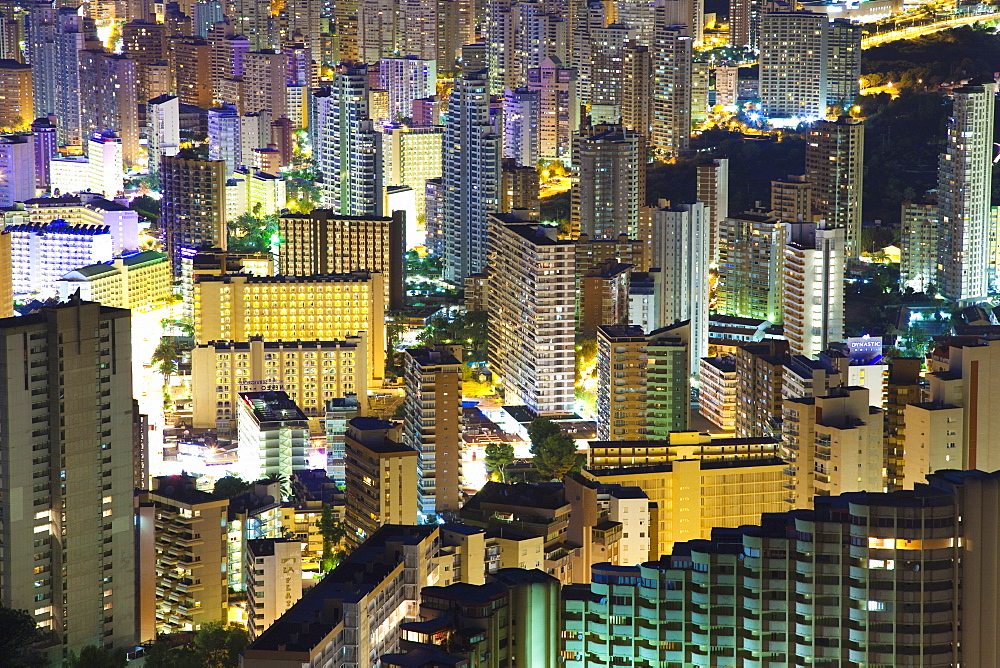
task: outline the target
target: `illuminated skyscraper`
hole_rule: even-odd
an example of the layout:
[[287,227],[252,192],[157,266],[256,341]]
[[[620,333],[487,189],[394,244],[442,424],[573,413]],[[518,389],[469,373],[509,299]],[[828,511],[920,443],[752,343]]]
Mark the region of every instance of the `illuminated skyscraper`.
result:
[[993,145],[993,126],[997,85],[991,82],[977,85],[968,85],[955,89],[952,114],[949,118],[945,151],[940,155],[938,189],[941,241],[938,269],[938,280],[942,295],[952,300],[971,304],[988,296],[989,207],[990,203]]
[[443,254],[443,275],[446,280],[461,282],[469,275],[482,271],[487,261],[488,214],[499,208],[500,139],[491,121],[487,71],[463,72],[455,84],[448,103],[448,114],[443,144],[442,167],[443,204],[442,218]]
[[808,134],[806,152],[806,180],[810,185],[812,196],[812,215],[825,220],[829,227],[846,229],[846,258],[857,258],[864,249],[860,248],[862,213],[864,134],[864,125],[859,121],[842,115],[835,121],[820,120],[816,122]]
[[573,159],[577,176],[573,188],[571,202],[572,229],[595,239],[617,238],[618,234],[625,234],[632,238],[638,238],[640,222],[640,207],[644,206],[646,197],[645,140],[639,132],[629,131],[617,125],[600,125],[586,128],[575,139]]

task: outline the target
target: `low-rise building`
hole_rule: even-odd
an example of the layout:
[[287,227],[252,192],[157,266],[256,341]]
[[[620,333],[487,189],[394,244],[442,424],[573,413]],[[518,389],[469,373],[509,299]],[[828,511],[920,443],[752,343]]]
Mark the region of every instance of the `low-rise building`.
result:
[[133,253],[116,258],[109,264],[94,264],[71,271],[57,281],[57,292],[59,299],[64,301],[78,291],[82,300],[99,302],[103,305],[134,310],[144,310],[166,302],[172,297],[172,278],[170,265],[165,254],[151,250]]
[[293,471],[306,468],[306,457],[309,438],[309,420],[284,391],[239,392],[237,404],[238,448],[239,471],[245,480],[256,480],[271,476],[277,476],[289,482]]

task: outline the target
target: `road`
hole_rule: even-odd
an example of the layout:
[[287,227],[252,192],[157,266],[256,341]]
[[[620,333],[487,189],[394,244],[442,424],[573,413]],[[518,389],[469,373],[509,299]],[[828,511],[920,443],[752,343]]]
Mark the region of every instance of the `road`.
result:
[[864,49],[903,39],[910,39],[944,30],[986,21],[1000,21],[1000,13],[964,16],[896,31],[887,32],[869,36],[862,39],[862,48]]

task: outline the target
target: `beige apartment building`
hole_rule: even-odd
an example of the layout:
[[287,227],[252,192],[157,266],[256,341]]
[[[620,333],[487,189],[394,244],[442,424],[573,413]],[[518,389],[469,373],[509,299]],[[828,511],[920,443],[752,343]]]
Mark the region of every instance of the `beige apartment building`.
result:
[[253,336],[260,336],[269,341],[319,340],[324,341],[341,340],[367,332],[367,365],[370,387],[379,387],[384,377],[386,347],[382,274],[359,272],[301,277],[289,276],[267,277],[241,275],[203,276],[194,286],[194,319],[196,340],[202,343],[212,341],[247,341]]
[[168,633],[196,630],[205,622],[226,621],[229,595],[225,565],[227,561],[227,525],[229,500],[195,489],[195,480],[187,475],[154,477],[152,490],[139,494],[138,520],[140,548],[145,558],[140,574],[142,590],[155,589],[156,617],[156,633]]
[[296,539],[277,538],[248,540],[245,569],[248,621],[247,628],[251,639],[258,637],[302,597],[302,544]]
[[884,449],[884,427],[882,410],[869,405],[869,390],[861,387],[833,387],[826,396],[792,399],[783,401],[782,453],[789,466],[787,470],[789,491],[788,500],[792,507],[811,507],[814,497],[820,495],[834,495],[857,491],[882,492],[885,486],[883,471]]
[[358,417],[349,421],[345,441],[345,472],[347,499],[346,521],[351,531],[348,541],[356,545],[374,534],[379,527],[385,524],[418,524],[418,451],[399,442],[399,430],[393,423],[375,418]]
[[749,438],[720,437],[708,433],[695,431],[676,431],[668,434],[667,438],[652,440],[635,440],[591,441],[588,450],[588,469],[658,465],[678,459],[735,460],[771,459],[780,456],[780,440],[772,437]]
[[637,440],[646,438],[647,428],[647,338],[639,326],[597,326],[597,436],[603,440]]
[[212,341],[198,345],[192,351],[192,371],[191,382],[193,405],[192,421],[195,428],[215,428],[223,423],[228,429],[236,418],[236,393],[272,389],[284,390],[309,418],[319,418],[325,415],[326,403],[329,399],[354,394],[366,397],[369,379],[366,333],[341,340],[325,341],[266,341],[260,336],[251,336],[249,341]]
[[404,374],[406,415],[403,442],[420,452],[420,481],[421,511],[426,514],[445,513],[456,514],[462,503],[461,452],[462,443],[462,346],[456,345],[436,349],[412,348],[405,352]]

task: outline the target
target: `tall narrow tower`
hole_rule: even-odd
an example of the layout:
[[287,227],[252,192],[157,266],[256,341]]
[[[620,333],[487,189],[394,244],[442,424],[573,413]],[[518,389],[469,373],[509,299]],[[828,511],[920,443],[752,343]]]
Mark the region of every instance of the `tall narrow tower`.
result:
[[[861,121],[843,115],[834,121],[821,120],[817,122],[809,132],[806,150],[806,179],[812,186],[812,215],[825,219],[829,227],[846,229],[846,258],[856,258],[861,254],[860,239],[862,216],[864,127]],[[986,206],[990,203],[987,195]]]
[[974,304],[988,295],[989,210],[991,187],[993,128],[997,87],[994,83],[961,86],[954,91],[954,107],[948,123],[945,152],[940,155],[938,189],[941,238],[941,248],[938,272],[941,292],[947,299]]
[[457,80],[449,100],[442,156],[443,212],[443,273],[446,280],[461,282],[469,275],[483,271],[487,257],[487,218],[489,213],[497,211],[499,203],[500,140],[491,123],[488,74],[486,70],[465,73]]

